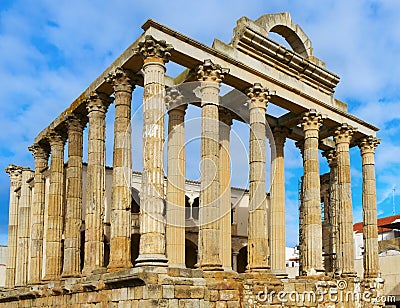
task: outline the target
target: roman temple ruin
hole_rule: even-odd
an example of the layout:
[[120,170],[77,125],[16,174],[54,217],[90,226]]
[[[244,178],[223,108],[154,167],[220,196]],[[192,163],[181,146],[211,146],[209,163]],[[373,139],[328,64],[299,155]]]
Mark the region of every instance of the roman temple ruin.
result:
[[[370,298],[378,299],[384,285],[379,276],[374,151],[380,140],[376,137],[377,128],[348,113],[347,104],[333,98],[339,77],[326,69],[324,62],[314,56],[311,40],[287,13],[264,15],[254,21],[245,17],[239,18],[230,44],[215,39],[211,48],[152,20],[143,23],[143,34],[130,46],[63,112],[39,133],[29,148],[34,157],[34,170],[11,164],[6,170],[10,177],[10,193],[8,251],[5,288],[0,297],[0,307],[50,307],[71,305],[75,307],[323,307],[379,307],[384,304],[358,295],[371,294]],[[300,270],[298,278],[289,278],[286,272],[285,251],[286,236],[285,205],[284,148],[286,139],[295,140],[303,159],[299,228]],[[364,239],[364,276],[358,278],[354,268],[353,224],[349,151],[350,147],[359,147],[362,160]],[[230,153],[230,134],[233,121],[246,122],[249,136],[249,171],[248,189],[231,188],[231,170],[235,165]],[[199,182],[186,180],[185,113],[189,104],[201,110],[200,153],[189,153],[200,157],[200,178]],[[143,139],[142,151],[143,171],[132,170],[132,120],[132,106],[142,105]],[[113,162],[109,168],[105,163],[106,114],[109,108],[115,108],[113,139]],[[330,174],[320,176],[319,150],[330,165]],[[169,76],[166,67],[168,60],[185,68],[176,76]],[[285,110],[283,116],[275,117],[267,112],[269,103]],[[269,38],[270,33],[281,35],[291,48],[286,48]],[[132,92],[143,86],[143,101],[132,101]],[[267,163],[271,163],[270,190],[266,186]],[[221,95],[221,85],[228,85],[233,90]],[[87,148],[87,162],[82,161]]]

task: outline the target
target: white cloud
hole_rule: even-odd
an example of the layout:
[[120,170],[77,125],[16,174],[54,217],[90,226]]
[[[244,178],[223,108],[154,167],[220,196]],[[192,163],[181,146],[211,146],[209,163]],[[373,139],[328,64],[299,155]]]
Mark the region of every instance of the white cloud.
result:
[[[202,42],[211,44],[214,37],[229,43],[237,19],[244,15],[254,19],[263,13],[290,11],[293,18],[312,39],[315,55],[327,63],[327,68],[341,76],[341,82],[337,89],[337,98],[350,102],[350,111],[382,128],[382,143],[377,149],[378,200],[387,200],[386,196],[392,185],[400,186],[396,179],[400,169],[397,157],[400,131],[399,113],[400,66],[396,65],[400,51],[400,32],[393,29],[400,29],[400,3],[394,0],[380,1],[365,0],[361,1],[330,0],[324,2],[312,0],[299,1],[273,0],[267,2],[234,0],[227,3],[216,1],[189,2],[185,1],[98,1],[94,4],[88,1],[73,0],[68,2],[45,0],[29,4],[21,0],[17,0],[6,10],[0,9],[0,41],[5,48],[0,48],[0,82],[3,86],[0,92],[0,145],[0,169],[11,163],[32,166],[32,158],[26,147],[32,144],[34,136],[47,125],[83,91],[92,80],[103,70],[142,32],[140,25],[150,17]],[[288,200],[287,208],[291,211],[288,217],[289,230],[296,230],[297,179],[301,174],[301,157],[293,142],[288,141],[285,153],[285,159]],[[0,191],[3,196],[1,208],[7,208],[8,179],[6,174],[0,173]],[[359,178],[361,169],[357,159],[358,151],[352,151],[352,178]],[[233,176],[247,174],[246,161],[235,166]],[[134,145],[141,145],[141,127],[134,123]],[[141,149],[134,153],[134,168],[141,169]],[[109,124],[107,135],[107,148],[112,148],[112,128]],[[195,167],[199,154],[187,154]],[[107,163],[111,164],[111,151],[107,150]],[[0,223],[5,223],[7,219],[5,215],[0,215]],[[112,110],[109,111],[108,124],[112,121]],[[134,102],[139,103],[140,97],[134,94]],[[294,231],[288,238],[297,238]],[[238,153],[234,147],[233,154]]]

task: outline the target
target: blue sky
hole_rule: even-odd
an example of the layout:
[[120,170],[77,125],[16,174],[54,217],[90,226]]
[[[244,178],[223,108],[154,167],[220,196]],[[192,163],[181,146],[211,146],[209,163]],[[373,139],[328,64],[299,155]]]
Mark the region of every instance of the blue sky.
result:
[[[376,156],[378,213],[382,216],[392,214],[392,188],[396,186],[395,200],[396,210],[400,213],[400,181],[399,174],[400,132],[400,67],[398,63],[400,52],[400,2],[396,0],[372,1],[321,0],[215,1],[113,1],[100,0],[96,1],[75,0],[65,1],[40,0],[34,1],[2,0],[0,4],[0,81],[2,86],[0,93],[0,169],[4,170],[9,163],[33,167],[33,158],[26,148],[33,143],[34,137],[77,97],[120,53],[142,33],[140,26],[147,18],[151,18],[210,46],[214,37],[229,43],[237,19],[244,15],[256,20],[261,14],[288,11],[312,40],[315,55],[327,63],[327,68],[342,77],[334,97],[349,103],[349,111],[357,116],[378,126],[381,130],[378,134],[382,141]],[[302,172],[300,155],[291,142],[287,142],[286,163],[288,245],[294,245],[297,240],[297,181]],[[354,216],[356,220],[361,220],[361,165],[358,148],[351,149]],[[6,244],[7,233],[9,182],[7,174],[0,172],[0,244]],[[241,185],[240,173],[234,173],[233,183]],[[321,171],[327,171],[327,164],[321,159]],[[140,100],[140,91],[136,92],[133,99]],[[108,122],[112,117],[113,111],[111,107]],[[111,157],[109,153],[106,160],[111,164]],[[236,123],[235,129],[240,131],[240,125]]]

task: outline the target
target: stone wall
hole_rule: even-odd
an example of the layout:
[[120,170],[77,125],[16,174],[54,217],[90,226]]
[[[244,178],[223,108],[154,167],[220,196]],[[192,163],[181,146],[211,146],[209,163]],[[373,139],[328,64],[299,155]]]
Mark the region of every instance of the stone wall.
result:
[[[222,307],[300,307],[358,307],[379,307],[380,305],[371,305],[352,298],[346,300],[345,293],[356,294],[364,291],[367,285],[356,278],[350,278],[335,280],[326,276],[302,277],[295,279],[278,279],[275,275],[268,273],[250,273],[238,274],[233,272],[213,271],[208,271],[174,268],[141,267],[122,271],[100,274],[84,278],[64,280],[60,283],[48,283],[43,285],[16,289],[11,291],[4,292],[0,300],[0,307],[62,307],[66,306],[79,307],[205,307],[213,308]],[[372,286],[368,284],[372,294],[379,295],[381,285]]]

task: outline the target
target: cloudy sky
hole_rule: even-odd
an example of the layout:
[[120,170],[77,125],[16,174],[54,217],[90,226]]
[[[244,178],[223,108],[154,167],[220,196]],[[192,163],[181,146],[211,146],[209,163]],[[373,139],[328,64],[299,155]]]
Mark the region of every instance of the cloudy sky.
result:
[[[55,1],[49,0],[25,1],[0,0],[0,81],[2,85],[0,93],[0,170],[4,169],[9,163],[33,167],[33,158],[26,148],[32,144],[34,137],[77,97],[110,63],[142,33],[140,26],[148,18],[152,18],[203,43],[211,45],[214,37],[229,43],[237,19],[244,15],[256,20],[261,14],[288,11],[312,40],[315,55],[327,63],[327,68],[342,77],[334,96],[349,104],[349,111],[357,116],[378,126],[381,130],[378,134],[382,141],[377,151],[376,163],[378,186],[377,195],[379,216],[391,215],[393,211],[392,191],[395,187],[394,202],[398,214],[400,210],[400,180],[399,174],[400,132],[400,67],[398,60],[400,53],[400,2],[396,0],[366,1],[329,0],[323,1],[317,0],[219,1],[215,0],[193,1],[145,1],[141,0],[91,1],[83,0]],[[294,245],[297,240],[297,180],[302,173],[300,155],[291,142],[287,142],[286,162],[288,245]],[[361,167],[359,149],[351,149],[354,216],[357,221],[361,219]],[[8,214],[9,182],[7,174],[0,172],[0,244],[6,244]],[[198,177],[195,158],[189,164],[189,177]],[[245,127],[235,124],[234,129],[240,140],[247,141],[242,131]],[[240,172],[233,173],[233,183],[242,187]],[[134,100],[140,102],[140,91],[135,91]],[[326,162],[321,160],[321,171],[327,171]],[[140,159],[135,158],[134,166],[140,170]],[[113,107],[109,108],[108,123],[112,117]],[[111,155],[107,153],[107,163],[111,165]],[[194,109],[190,115],[197,116]]]

